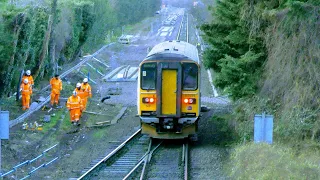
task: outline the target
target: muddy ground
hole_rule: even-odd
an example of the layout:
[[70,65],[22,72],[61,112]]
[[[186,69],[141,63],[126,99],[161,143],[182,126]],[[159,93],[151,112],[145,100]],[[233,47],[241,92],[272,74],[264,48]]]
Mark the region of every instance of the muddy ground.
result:
[[[56,144],[58,145],[36,161],[18,169],[15,173],[5,177],[4,179],[20,179],[24,177],[31,171],[43,164],[48,162],[57,157],[56,161],[44,168],[40,169],[31,176],[30,179],[66,179],[79,177],[84,169],[89,167],[91,163],[111,151],[118,144],[138,129],[140,125],[139,118],[135,116],[137,112],[136,107],[136,82],[105,82],[100,79],[104,78],[87,67],[83,67],[80,71],[85,74],[91,71],[91,77],[97,84],[91,83],[93,91],[93,98],[89,100],[87,109],[88,113],[84,113],[79,127],[72,126],[70,122],[69,113],[64,106],[66,99],[71,93],[75,84],[83,79],[83,75],[80,75],[78,71],[72,73],[63,79],[64,87],[60,104],[63,108],[55,108],[50,112],[46,109],[36,112],[24,121],[30,124],[36,121],[43,126],[43,130],[22,130],[22,124],[19,124],[10,129],[10,140],[2,140],[2,172],[6,172],[19,163],[35,158],[48,148]],[[227,156],[228,149],[224,147],[218,146],[214,143],[214,125],[209,121],[216,108],[225,105],[217,103],[212,99],[212,102],[206,102],[207,106],[211,107],[212,111],[208,112],[201,121],[199,126],[201,130],[199,137],[201,140],[192,146],[191,155],[197,161],[191,160],[195,164],[193,169],[199,171],[200,175],[192,179],[213,179],[217,176],[221,179],[227,179],[222,167]],[[130,45],[126,45],[115,43],[96,56],[97,58],[110,66],[110,69],[96,64],[95,67],[105,74],[122,65],[138,66],[141,61],[147,54],[147,49],[164,40],[164,37],[156,37],[156,31],[150,32],[150,22],[158,19],[147,19],[137,26],[132,28],[132,34],[137,35],[137,40]],[[212,97],[212,91],[205,71],[203,68],[202,77],[202,95]],[[102,103],[101,98],[107,95],[107,89],[110,87],[121,87],[123,92],[119,95],[111,95],[111,98]],[[116,117],[123,108],[126,108],[125,112],[116,124],[110,125],[106,124],[98,127],[94,124],[98,122],[110,121]],[[11,104],[8,110],[12,111],[15,118],[21,113],[19,101],[18,103],[10,99],[6,102]],[[51,115],[50,123],[43,123],[44,115]],[[5,103],[1,104],[2,110],[6,110]],[[48,95],[48,92],[42,94]]]

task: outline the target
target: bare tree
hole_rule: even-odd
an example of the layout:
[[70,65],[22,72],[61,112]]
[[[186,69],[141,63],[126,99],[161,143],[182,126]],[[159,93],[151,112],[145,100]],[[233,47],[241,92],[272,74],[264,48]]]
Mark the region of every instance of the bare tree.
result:
[[[17,51],[17,45],[19,40],[19,36],[22,29],[22,27],[25,23],[27,18],[27,15],[24,13],[20,13],[15,19],[14,26],[14,30],[13,47],[13,51],[10,60],[8,64],[8,67],[4,83],[5,84],[4,89],[5,94],[8,94],[10,90],[12,78],[13,78],[14,70],[15,58]],[[21,23],[19,23],[19,20],[21,20]],[[22,21],[21,19],[22,17]]]
[[49,41],[50,40],[50,36],[52,24],[53,23],[52,19],[52,15],[49,15],[48,22],[47,30],[45,34],[45,36],[43,40],[42,48],[39,61],[38,60],[37,67],[38,67],[36,71],[35,70],[34,79],[36,79],[38,77],[42,69],[42,67],[44,63],[45,58],[47,54]]
[[49,45],[49,51],[50,67],[49,65],[51,75],[53,75],[57,73],[57,69],[58,63],[56,61],[56,51],[55,49],[56,45],[55,38],[54,33],[55,35],[55,30],[57,18],[57,0],[52,0],[52,6],[51,11],[53,22],[51,29],[51,33]]

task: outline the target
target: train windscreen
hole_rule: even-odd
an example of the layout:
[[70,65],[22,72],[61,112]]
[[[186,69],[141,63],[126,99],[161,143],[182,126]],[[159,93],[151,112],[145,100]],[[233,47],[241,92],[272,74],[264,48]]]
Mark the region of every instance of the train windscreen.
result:
[[196,64],[192,63],[183,63],[182,67],[183,69],[183,79],[182,86],[183,90],[196,90],[198,87],[198,66]]
[[156,71],[157,73],[156,63],[143,63],[141,67],[141,88],[145,90],[154,90],[156,87]]

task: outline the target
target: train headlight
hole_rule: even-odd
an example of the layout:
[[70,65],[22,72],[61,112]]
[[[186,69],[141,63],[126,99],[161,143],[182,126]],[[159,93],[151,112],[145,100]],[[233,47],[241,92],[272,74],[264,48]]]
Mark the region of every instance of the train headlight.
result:
[[186,98],[182,101],[186,104],[196,104],[196,99],[194,98]]
[[142,102],[145,103],[154,103],[155,102],[155,98],[151,97],[152,98],[144,97],[146,98],[142,98]]

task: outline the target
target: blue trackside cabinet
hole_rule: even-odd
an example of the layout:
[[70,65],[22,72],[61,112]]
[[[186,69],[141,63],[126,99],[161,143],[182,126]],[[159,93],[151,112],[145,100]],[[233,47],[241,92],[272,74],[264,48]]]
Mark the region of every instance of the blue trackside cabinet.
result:
[[254,142],[257,143],[266,142],[264,143],[272,144],[273,140],[273,116],[271,115],[267,115],[264,113],[261,115],[255,115],[254,118]]

